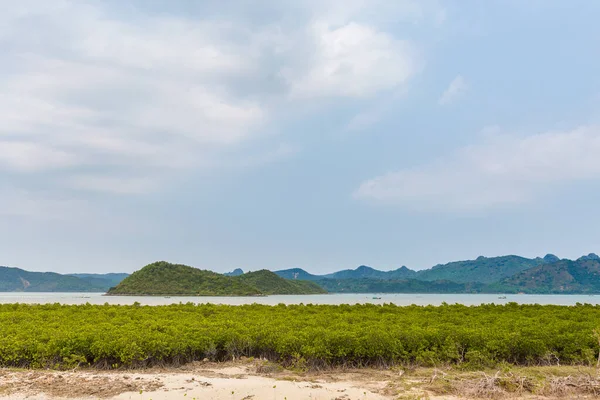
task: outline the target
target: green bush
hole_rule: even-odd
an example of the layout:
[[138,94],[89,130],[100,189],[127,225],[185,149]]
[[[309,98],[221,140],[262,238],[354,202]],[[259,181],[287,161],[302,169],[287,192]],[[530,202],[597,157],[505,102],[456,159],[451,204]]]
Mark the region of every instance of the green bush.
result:
[[241,357],[260,357],[296,368],[408,364],[430,365],[453,364],[468,368],[490,367],[499,363],[523,365],[576,364],[593,364],[598,357],[599,343],[593,332],[600,324],[600,306],[582,305],[572,307],[507,304],[474,306],[452,305],[433,306],[357,305],[255,305],[234,306],[189,303],[169,306],[46,305],[0,304],[0,366],[43,368],[93,366],[109,368],[178,364],[206,358],[217,361]]

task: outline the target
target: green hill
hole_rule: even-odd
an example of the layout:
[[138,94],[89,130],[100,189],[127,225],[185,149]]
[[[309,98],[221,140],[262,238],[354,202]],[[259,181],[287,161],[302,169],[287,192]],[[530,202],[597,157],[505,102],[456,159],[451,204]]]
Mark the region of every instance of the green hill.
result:
[[5,292],[9,291],[38,292],[104,292],[108,287],[84,280],[74,276],[65,275],[49,272],[33,272],[11,267],[0,267],[0,291]]
[[475,260],[459,261],[435,266],[430,269],[419,271],[414,278],[420,280],[430,281],[443,280],[449,280],[458,283],[478,282],[483,283],[492,283],[514,275],[531,268],[546,264],[546,259],[539,258],[531,259],[513,255],[494,257],[488,258],[481,256]]
[[501,292],[546,293],[560,294],[561,293],[600,293],[600,260],[585,256],[575,261],[567,260],[562,260],[554,263],[543,265],[527,270],[498,282],[489,286],[490,290]]
[[161,261],[148,265],[126,278],[115,287],[110,289],[107,294],[112,295],[175,295],[208,296],[244,296],[278,294],[305,294],[324,293],[325,291],[317,285],[307,282],[286,280],[279,277],[274,273],[266,270],[249,273],[237,276],[227,276],[210,271],[202,270],[188,266]]
[[110,289],[107,294],[112,295],[179,295],[222,296],[236,295],[245,296],[262,294],[258,289],[232,277],[228,277],[211,271],[203,270],[180,264],[173,264],[163,261],[150,264],[135,272],[123,280],[115,287]]
[[290,280],[282,278],[275,273],[267,270],[261,270],[259,271],[246,273],[237,277],[238,279],[259,289],[262,293],[267,295],[278,294],[313,294],[328,293],[323,288],[314,282],[301,280]]

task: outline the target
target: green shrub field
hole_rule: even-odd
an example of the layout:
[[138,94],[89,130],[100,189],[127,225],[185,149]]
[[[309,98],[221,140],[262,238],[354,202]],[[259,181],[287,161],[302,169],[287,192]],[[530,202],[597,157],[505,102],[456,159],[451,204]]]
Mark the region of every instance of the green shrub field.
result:
[[57,305],[0,304],[0,366],[39,368],[71,368],[77,366],[92,366],[101,368],[140,367],[155,365],[174,365],[207,358],[215,361],[230,360],[241,356],[263,358],[300,368],[323,368],[333,366],[383,366],[397,364],[433,366],[451,364],[471,368],[489,367],[501,363],[525,365],[596,364],[599,350],[597,330],[600,326],[600,306],[580,305],[570,307],[510,304],[473,306],[453,305],[432,306],[358,305],[256,305],[232,306],[189,303],[165,306]]

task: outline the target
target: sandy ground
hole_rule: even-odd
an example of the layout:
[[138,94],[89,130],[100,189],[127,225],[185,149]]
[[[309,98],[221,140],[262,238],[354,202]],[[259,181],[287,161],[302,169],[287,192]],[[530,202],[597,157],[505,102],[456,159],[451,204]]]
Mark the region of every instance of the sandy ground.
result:
[[302,380],[298,377],[288,376],[277,373],[270,376],[255,374],[253,366],[209,366],[193,368],[189,370],[153,370],[137,372],[118,372],[84,371],[68,372],[4,370],[0,372],[0,399],[16,400],[21,399],[108,399],[159,400],[174,399],[255,400],[266,399],[270,400],[331,399],[370,399],[375,400],[390,399],[382,391],[385,387],[385,382],[366,382],[358,380],[334,379],[312,379]]
[[[393,378],[399,376],[398,372],[378,370],[331,371],[319,373],[297,373],[273,368],[254,362],[221,364],[205,363],[190,364],[181,368],[153,369],[137,371],[101,371],[97,370],[57,371],[0,370],[0,400],[36,399],[45,400],[72,399],[157,400],[177,399],[214,400],[303,400],[307,399],[336,400],[384,400],[398,398],[397,391],[392,384]],[[436,397],[436,399],[452,399],[452,397]]]
[[[119,371],[82,370],[72,371],[41,371],[0,369],[0,400],[18,400],[22,399],[57,400],[61,399],[168,400],[174,399],[197,400],[355,400],[386,400],[390,399],[415,400],[421,399],[438,400],[455,400],[474,397],[462,397],[440,394],[426,390],[430,377],[407,379],[402,370],[384,370],[362,369],[304,373],[283,370],[277,367],[257,362],[226,363],[195,363],[178,368]],[[600,398],[593,396],[560,396],[564,398],[575,398],[579,399]],[[517,397],[511,396],[508,398],[539,399],[545,398],[535,396]]]

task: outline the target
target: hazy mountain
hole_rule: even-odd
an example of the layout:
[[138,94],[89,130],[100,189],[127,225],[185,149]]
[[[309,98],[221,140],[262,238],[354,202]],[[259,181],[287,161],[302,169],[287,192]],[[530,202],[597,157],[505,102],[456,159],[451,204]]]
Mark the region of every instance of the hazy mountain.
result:
[[352,271],[352,269],[344,270],[322,276],[322,277],[333,279],[359,279],[363,278],[387,280],[392,279],[403,279],[415,277],[417,274],[415,271],[411,270],[404,266],[395,270],[389,271],[381,271],[367,266],[362,265]]
[[477,283],[459,283],[448,281],[424,281],[413,279],[393,279],[389,280],[366,278],[358,279],[324,279],[315,282],[324,287],[329,293],[473,293],[481,292],[486,285]]
[[69,276],[73,276],[85,281],[91,284],[96,287],[101,288],[105,291],[114,286],[118,284],[130,274],[124,273],[118,273],[96,274],[84,274],[68,274]]
[[548,254],[542,258],[547,263],[551,263],[556,262],[561,260],[555,255],[553,254]]
[[592,257],[586,256],[582,257],[575,261],[567,260],[561,260],[554,263],[541,265],[527,270],[510,277],[506,278],[495,284],[490,285],[490,288],[506,292],[543,293],[600,293],[600,260],[592,255]]
[[237,268],[232,271],[232,272],[225,273],[222,275],[229,276],[239,276],[245,273],[244,272],[242,269],[238,268]]
[[93,283],[79,278],[75,276],[66,275],[50,272],[31,272],[19,268],[5,267],[0,267],[0,291],[50,292],[104,292],[108,287],[104,288]]
[[580,257],[577,261],[590,260],[600,260],[600,257],[594,253],[590,253],[590,254]]
[[494,257],[488,258],[481,256],[474,260],[459,261],[435,266],[430,269],[418,271],[415,278],[421,280],[431,281],[442,280],[447,280],[459,283],[475,282],[486,283],[492,283],[526,270],[546,263],[548,262],[541,258],[530,259],[513,255]]
[[27,271],[18,268],[0,267],[0,291],[25,291],[104,292],[113,287],[110,294],[160,294],[243,295],[321,293],[321,287],[333,292],[463,293],[467,292],[586,293],[600,293],[600,257],[593,252],[574,260],[560,259],[552,254],[532,259],[511,255],[453,262],[435,266],[427,270],[415,271],[403,267],[390,271],[382,271],[362,265],[355,269],[343,270],[325,275],[316,275],[299,268],[287,269],[274,272],[263,270],[246,274],[239,268],[225,274],[219,274],[190,267],[162,262],[151,264],[132,274],[77,274],[63,275],[49,272],[45,273]]
[[314,275],[307,272],[302,269],[298,268],[288,269],[284,270],[274,271],[277,275],[285,279],[296,280],[306,280],[313,281],[322,279],[325,277],[318,275]]

